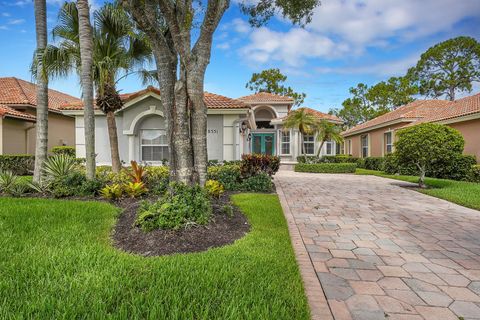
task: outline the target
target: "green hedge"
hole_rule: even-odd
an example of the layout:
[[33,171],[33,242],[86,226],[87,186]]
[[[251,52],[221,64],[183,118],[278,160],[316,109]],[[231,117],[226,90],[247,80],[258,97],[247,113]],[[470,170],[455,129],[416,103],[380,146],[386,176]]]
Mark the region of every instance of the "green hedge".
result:
[[56,146],[51,149],[51,153],[56,155],[63,154],[73,157],[77,156],[76,155],[76,152],[75,147],[71,146]]
[[13,154],[11,155],[0,155],[0,171],[10,171],[17,175],[21,175],[21,176],[33,174],[35,159],[33,155],[21,154]]
[[302,172],[323,173],[354,173],[356,169],[357,165],[354,163],[320,163],[310,164],[300,163],[296,164],[294,170],[297,172]]
[[309,156],[305,157],[303,156],[298,156],[297,158],[297,162],[300,163],[353,163],[357,163],[359,160],[359,158],[352,157],[351,155],[337,155],[333,156],[321,156],[323,157]]

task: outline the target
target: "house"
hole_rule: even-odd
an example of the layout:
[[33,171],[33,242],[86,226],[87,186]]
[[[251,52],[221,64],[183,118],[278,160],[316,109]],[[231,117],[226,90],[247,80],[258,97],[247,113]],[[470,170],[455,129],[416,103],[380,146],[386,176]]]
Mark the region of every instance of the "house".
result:
[[[36,127],[36,85],[30,82],[13,77],[4,77],[0,79],[0,154],[35,154]],[[54,90],[49,89],[49,106],[48,150],[51,150],[54,146],[75,145],[75,119],[62,113],[59,106],[69,103],[78,103],[80,100],[74,97]]]
[[350,154],[355,157],[381,157],[394,151],[395,132],[402,128],[425,122],[439,123],[444,124],[459,130],[465,140],[465,144],[464,153],[474,155],[480,160],[480,93],[454,101],[438,100],[417,100],[345,131],[342,134],[345,139],[345,153]]
[[[242,154],[249,153],[257,153],[279,155],[283,163],[294,162],[300,153],[300,136],[296,130],[283,131],[281,123],[292,107],[294,101],[290,98],[268,93],[260,93],[235,99],[216,94],[206,92],[204,96],[208,110],[207,115],[207,143],[208,159],[213,160],[226,161],[240,159]],[[126,163],[132,160],[157,164],[168,158],[168,146],[165,130],[166,126],[161,104],[161,95],[158,89],[151,87],[140,91],[121,95],[124,105],[116,114],[120,157]],[[111,164],[106,118],[100,110],[96,110],[95,127],[97,160],[97,164]],[[75,124],[77,157],[85,157],[85,142],[83,112],[83,106],[81,102],[63,104],[61,108],[64,115],[75,117]],[[316,152],[319,145],[311,135],[305,138],[308,145],[307,149],[311,155]],[[314,116],[338,123],[342,123],[340,119],[314,110],[308,109]],[[329,143],[324,146],[324,153],[335,154],[336,147],[333,143]]]

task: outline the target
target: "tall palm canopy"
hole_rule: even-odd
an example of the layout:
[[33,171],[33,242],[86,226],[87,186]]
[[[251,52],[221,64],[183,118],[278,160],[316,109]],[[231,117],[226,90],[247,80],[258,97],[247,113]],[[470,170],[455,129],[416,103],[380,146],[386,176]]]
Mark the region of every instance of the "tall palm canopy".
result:
[[[118,172],[121,166],[118,149],[118,140],[114,112],[123,106],[116,89],[117,81],[134,72],[144,73],[144,65],[152,61],[152,53],[149,43],[143,33],[139,32],[123,8],[116,3],[107,3],[94,13],[93,34],[93,74],[97,95],[96,104],[107,116],[107,122],[109,134],[113,170]],[[34,60],[32,67],[32,73],[40,68],[51,77],[63,77],[73,72],[81,74],[81,62],[80,55],[78,9],[75,2],[65,2],[60,11],[58,17],[59,24],[52,31],[54,39],[59,41],[57,45],[50,45],[46,48],[41,60]]]
[[328,141],[334,141],[337,143],[343,143],[343,138],[341,135],[341,128],[337,125],[332,123],[325,120],[322,120],[317,123],[316,128],[317,136],[317,140],[321,142],[320,146],[317,152],[317,157],[318,157],[325,142]]

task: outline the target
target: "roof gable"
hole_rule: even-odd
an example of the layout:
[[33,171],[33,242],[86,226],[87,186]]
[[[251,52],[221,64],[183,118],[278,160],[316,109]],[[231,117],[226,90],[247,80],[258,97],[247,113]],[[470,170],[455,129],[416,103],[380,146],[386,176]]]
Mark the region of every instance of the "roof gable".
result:
[[293,98],[285,96],[270,93],[266,92],[261,92],[241,97],[237,99],[242,101],[246,103],[282,103],[291,104],[294,102]]

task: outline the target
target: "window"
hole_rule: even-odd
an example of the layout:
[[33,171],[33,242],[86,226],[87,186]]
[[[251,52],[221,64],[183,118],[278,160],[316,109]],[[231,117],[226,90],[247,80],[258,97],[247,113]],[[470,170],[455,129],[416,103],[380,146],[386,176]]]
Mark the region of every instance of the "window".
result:
[[362,158],[365,158],[369,156],[369,142],[368,135],[362,135],[361,138],[361,154]]
[[333,155],[333,142],[331,141],[327,141],[325,142],[326,148],[326,155]]
[[346,154],[348,155],[352,155],[352,140],[350,139],[347,140],[346,150]]
[[310,155],[314,155],[315,153],[315,139],[314,135],[304,135],[303,137],[305,154]]
[[392,139],[392,132],[386,132],[384,135],[384,141],[385,145],[384,148],[384,152],[385,154],[389,154],[392,153],[393,149],[392,151],[393,146]]
[[289,155],[290,153],[290,131],[283,131],[282,129],[281,134],[281,154],[285,155]]
[[160,162],[165,159],[168,160],[169,158],[169,151],[166,133],[165,130],[151,129],[140,130],[141,158],[142,161],[155,162]]
[[335,150],[336,150],[335,154],[337,155],[341,155],[344,154],[345,150],[344,149],[344,144],[342,143],[336,143],[335,146]]

